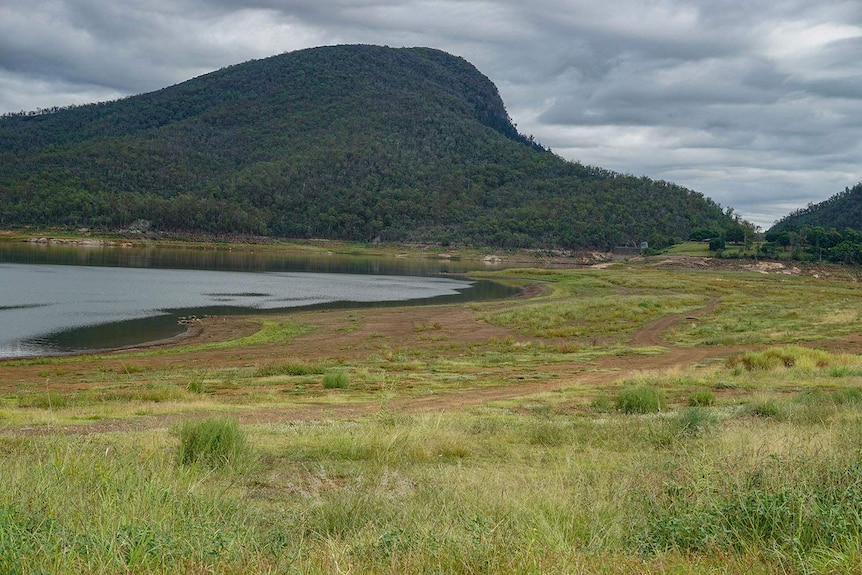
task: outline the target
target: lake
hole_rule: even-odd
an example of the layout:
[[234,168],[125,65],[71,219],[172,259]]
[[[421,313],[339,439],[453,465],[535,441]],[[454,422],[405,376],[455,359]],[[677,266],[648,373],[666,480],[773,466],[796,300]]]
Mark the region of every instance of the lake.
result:
[[124,347],[167,338],[183,332],[182,318],[218,315],[279,312],[292,308],[382,305],[408,301],[416,303],[465,301],[509,296],[513,289],[490,282],[469,281],[446,276],[482,267],[481,263],[430,259],[353,257],[330,254],[285,254],[270,250],[256,252],[243,250],[82,247],[0,242],[0,358],[25,357]]

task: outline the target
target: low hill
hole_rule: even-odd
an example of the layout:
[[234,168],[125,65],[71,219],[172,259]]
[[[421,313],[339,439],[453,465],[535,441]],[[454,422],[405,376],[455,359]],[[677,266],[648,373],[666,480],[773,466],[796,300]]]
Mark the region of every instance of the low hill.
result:
[[334,46],[304,50],[232,66],[158,91],[112,102],[4,116],[0,121],[0,225],[54,225],[118,230],[139,219],[149,220],[156,229],[339,239],[446,242],[519,247],[606,247],[648,240],[686,239],[695,228],[724,229],[734,224],[718,205],[700,194],[669,183],[567,162],[516,131],[492,82],[465,60],[428,48],[395,49],[371,46]]
[[862,182],[851,188],[848,188],[821,203],[811,204],[804,208],[796,211],[781,219],[770,229],[769,233],[798,230],[805,226],[819,227],[840,230],[850,229],[862,233]]

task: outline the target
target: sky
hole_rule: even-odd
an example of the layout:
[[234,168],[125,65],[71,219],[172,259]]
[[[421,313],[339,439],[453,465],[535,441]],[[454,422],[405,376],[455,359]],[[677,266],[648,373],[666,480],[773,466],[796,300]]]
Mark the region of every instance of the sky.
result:
[[862,180],[862,1],[856,0],[271,0],[2,0],[0,7],[0,113],[109,100],[159,89],[231,64],[315,46],[354,43],[438,48],[467,59],[495,83],[517,128],[564,158],[629,174],[670,181],[700,192],[764,229],[793,210],[823,200]]

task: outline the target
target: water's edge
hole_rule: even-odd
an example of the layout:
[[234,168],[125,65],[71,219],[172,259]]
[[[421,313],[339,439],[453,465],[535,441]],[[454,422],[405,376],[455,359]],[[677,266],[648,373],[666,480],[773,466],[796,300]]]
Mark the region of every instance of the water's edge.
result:
[[[35,246],[0,242],[0,274],[3,305],[0,309],[0,342],[0,360],[87,353],[163,344],[188,337],[194,318],[288,313],[301,310],[437,304],[496,299],[514,295],[519,290],[492,281],[465,279],[465,271],[488,268],[479,262],[470,263],[342,256],[243,252],[206,252],[169,249],[128,250]],[[125,282],[122,296],[141,288],[138,284],[152,283],[142,293],[139,308],[116,308],[116,293],[98,294],[86,281]],[[94,320],[80,326],[80,319],[62,321],[53,329],[30,327],[36,317],[57,321],[58,310],[69,316],[93,315]],[[16,273],[24,269],[31,275],[15,284]],[[299,282],[295,292],[281,293],[291,281]],[[149,301],[150,291],[168,290],[168,294],[157,294]],[[48,293],[33,295],[41,289]]]

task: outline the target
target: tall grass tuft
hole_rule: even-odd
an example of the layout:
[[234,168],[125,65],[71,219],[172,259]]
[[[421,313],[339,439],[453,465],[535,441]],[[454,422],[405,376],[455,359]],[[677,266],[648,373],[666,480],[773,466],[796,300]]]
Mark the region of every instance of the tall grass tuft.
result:
[[834,401],[839,405],[856,404],[862,403],[862,389],[853,387],[855,388],[845,388],[834,391],[832,395]]
[[774,369],[795,367],[805,369],[823,368],[829,366],[830,356],[826,352],[795,346],[783,346],[756,352],[748,352],[730,357],[726,363],[727,368],[741,367],[748,371],[769,371]]
[[783,420],[787,418],[787,406],[778,400],[772,397],[761,397],[753,400],[744,407],[744,413],[753,416],[776,420]]
[[694,406],[683,410],[677,415],[674,422],[678,432],[680,435],[691,436],[699,435],[716,425],[718,421],[715,415],[709,410],[698,406]]
[[708,389],[700,389],[693,392],[688,399],[689,406],[696,407],[705,407],[712,406],[715,402],[715,393]]
[[655,387],[647,385],[639,385],[637,386],[623,388],[618,394],[615,401],[616,409],[624,413],[633,414],[645,414],[658,412],[662,410],[665,405],[665,400],[659,389]]
[[347,387],[350,379],[347,373],[341,372],[329,372],[324,375],[322,385],[324,389],[342,389]]
[[235,421],[223,418],[209,418],[209,419],[186,421],[182,423],[176,431],[180,441],[177,460],[184,465],[198,464],[214,468],[220,468],[234,465],[244,460],[248,454],[248,447],[244,433]]
[[[747,549],[758,549],[775,567],[778,573],[825,573],[852,572],[846,563],[854,564],[862,531],[862,487],[860,462],[842,458],[822,459],[814,466],[807,457],[766,459],[739,476],[730,469],[717,469],[694,482],[670,484],[659,497],[651,498],[643,512],[644,528],[639,537],[642,550],[653,553],[672,551],[687,553],[727,553]],[[819,563],[826,557],[835,562],[829,570]]]

